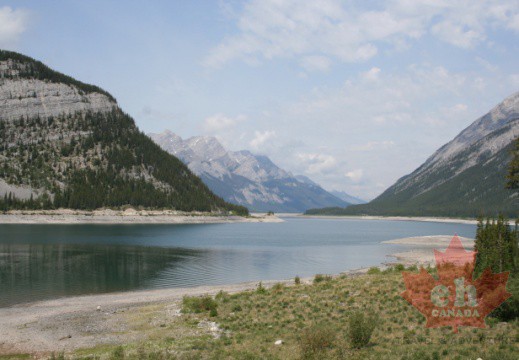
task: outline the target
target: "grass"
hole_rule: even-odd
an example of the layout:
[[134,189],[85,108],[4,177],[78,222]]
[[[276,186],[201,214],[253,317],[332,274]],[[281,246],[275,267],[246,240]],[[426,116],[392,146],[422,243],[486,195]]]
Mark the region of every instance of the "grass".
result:
[[217,301],[210,296],[206,295],[207,296],[197,297],[184,296],[182,303],[182,313],[200,313],[209,311],[212,317],[217,315],[217,308],[218,304]]
[[[161,319],[160,326],[149,325],[148,330],[139,328],[143,340],[128,343],[121,346],[105,346],[94,349],[84,349],[66,357],[81,359],[314,359],[475,359],[514,359],[519,350],[519,322],[500,323],[494,319],[489,319],[487,329],[462,327],[458,334],[453,334],[451,328],[425,329],[425,318],[399,295],[404,289],[400,266],[380,272],[358,276],[325,277],[313,283],[288,286],[279,284],[267,289],[263,284],[256,289],[235,294],[221,292],[214,297],[183,298],[183,316],[165,319],[160,309],[148,309],[146,314],[140,317],[150,324],[157,318]],[[200,328],[200,322],[215,321],[221,330],[221,337],[215,338],[208,329]],[[275,340],[283,340],[283,345],[275,346]],[[211,317],[211,309],[217,310],[217,315]]]

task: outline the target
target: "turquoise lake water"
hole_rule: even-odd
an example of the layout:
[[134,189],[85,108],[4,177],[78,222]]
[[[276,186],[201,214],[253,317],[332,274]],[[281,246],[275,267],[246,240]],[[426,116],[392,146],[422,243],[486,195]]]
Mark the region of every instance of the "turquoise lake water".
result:
[[226,284],[239,282],[311,276],[317,273],[329,274],[379,264],[389,260],[386,255],[403,249],[396,245],[380,244],[384,240],[423,235],[455,235],[475,237],[476,225],[402,221],[334,219],[312,219],[286,218],[284,223],[257,223],[168,225],[0,225],[0,307],[41,300],[68,296],[144,289]]

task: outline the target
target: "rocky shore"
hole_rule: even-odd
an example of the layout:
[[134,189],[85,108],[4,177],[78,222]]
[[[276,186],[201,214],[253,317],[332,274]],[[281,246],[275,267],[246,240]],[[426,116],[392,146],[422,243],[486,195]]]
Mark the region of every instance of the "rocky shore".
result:
[[113,210],[107,209],[91,211],[72,210],[68,209],[48,210],[15,210],[9,211],[0,215],[0,224],[198,224],[252,222],[284,222],[279,217],[272,215],[252,215],[247,217],[197,212],[188,213],[171,210],[137,210],[131,208],[124,210]]

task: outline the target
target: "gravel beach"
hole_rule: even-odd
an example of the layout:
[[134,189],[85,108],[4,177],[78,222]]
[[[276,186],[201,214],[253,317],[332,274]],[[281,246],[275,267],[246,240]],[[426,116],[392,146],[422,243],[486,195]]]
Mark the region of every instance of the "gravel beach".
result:
[[59,209],[57,210],[40,210],[36,211],[28,210],[14,210],[0,215],[0,224],[200,224],[223,223],[252,222],[283,222],[283,220],[274,215],[255,214],[248,217],[234,216],[228,216],[204,213],[184,213],[171,210],[157,211],[153,211],[129,209],[123,211],[109,210],[82,211],[65,209]]

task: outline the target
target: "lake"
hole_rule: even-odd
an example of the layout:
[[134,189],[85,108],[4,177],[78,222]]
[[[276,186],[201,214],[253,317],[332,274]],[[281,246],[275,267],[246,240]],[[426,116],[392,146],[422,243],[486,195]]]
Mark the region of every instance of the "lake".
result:
[[46,299],[77,295],[158,288],[229,284],[238,282],[292,278],[297,275],[304,277],[318,273],[329,274],[380,264],[388,260],[387,255],[397,251],[397,245],[381,244],[381,241],[411,236],[446,235],[475,236],[476,226],[464,224],[399,221],[341,219],[316,219],[286,218],[284,223],[253,223],[166,225],[162,224],[144,225],[0,225],[0,307]]

